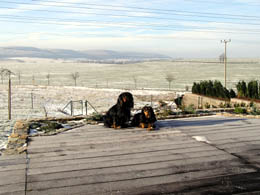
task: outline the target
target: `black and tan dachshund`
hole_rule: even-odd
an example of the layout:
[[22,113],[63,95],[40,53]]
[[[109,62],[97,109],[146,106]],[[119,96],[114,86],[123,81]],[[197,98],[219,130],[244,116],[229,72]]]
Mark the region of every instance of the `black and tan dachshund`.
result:
[[145,106],[144,108],[143,106],[141,113],[139,113],[135,114],[132,120],[131,125],[131,126],[136,127],[147,128],[147,130],[151,130],[155,128],[155,124],[154,124],[157,120],[152,107],[150,106]]
[[106,127],[113,128],[117,129],[126,127],[129,125],[127,124],[130,120],[131,114],[131,110],[134,106],[134,102],[132,94],[128,92],[123,92],[125,93],[121,93],[118,98],[117,103],[109,109],[104,117],[104,124]]

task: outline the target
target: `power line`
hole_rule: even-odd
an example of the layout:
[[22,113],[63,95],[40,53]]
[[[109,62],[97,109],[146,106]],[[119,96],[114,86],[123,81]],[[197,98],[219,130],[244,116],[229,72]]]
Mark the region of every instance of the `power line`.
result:
[[[219,1],[218,2],[214,1],[200,0],[193,1],[195,0],[182,0],[185,1],[193,3],[204,3],[215,4],[219,4],[223,5],[224,4],[228,2],[226,1],[221,1],[223,2]],[[260,4],[256,3],[242,2],[243,1],[239,2],[231,2],[233,6],[234,5],[241,5],[252,6],[256,7],[254,6],[260,6]]]
[[[171,30],[172,29],[178,29],[180,28],[194,30],[192,29],[199,30],[224,30],[246,32],[250,31],[251,32],[260,32],[260,29],[245,29],[229,28],[225,28],[209,27],[205,28],[198,26],[194,26],[172,25],[166,25],[151,23],[139,23],[141,22],[135,23],[125,22],[115,23],[115,21],[103,21],[84,19],[85,20],[71,19],[66,19],[60,18],[54,17],[56,18],[48,17],[32,17],[16,15],[1,15],[0,13],[0,18],[17,19],[37,20],[48,20],[54,22],[73,22],[85,24],[85,23],[89,24],[91,24],[87,22],[91,22],[96,23],[101,24],[100,23],[113,25],[117,26],[121,25],[123,26],[142,27],[146,26],[149,27],[168,28]],[[95,24],[95,25],[96,26],[98,24]]]
[[[34,24],[41,25],[39,24],[52,25],[68,26],[85,27],[91,26],[100,27],[109,27],[113,26],[113,24],[97,24],[90,23],[76,22],[79,24],[71,23],[73,21],[41,21],[43,20],[36,21],[32,17],[31,19],[19,18],[10,18],[8,19],[0,19],[0,21],[7,22],[23,23],[30,24]],[[225,31],[221,31],[204,29],[194,29],[196,30],[189,28],[184,29],[172,28],[163,28],[159,27],[155,28],[152,28],[148,26],[146,28],[142,27],[143,30],[154,31],[168,31],[172,30],[177,31],[181,31],[188,30],[194,32],[202,32],[213,33],[224,34],[222,33],[231,34],[259,34],[260,32],[260,31],[256,32],[252,31],[248,32]],[[119,25],[114,24],[115,27],[116,26],[119,28],[128,28],[126,29],[133,28],[138,28],[133,26]]]
[[[168,10],[147,8],[133,7],[117,6],[113,6],[113,9],[104,8],[100,8],[73,6],[71,5],[88,5],[102,7],[112,7],[108,5],[102,5],[86,3],[70,3],[66,2],[48,1],[47,0],[43,2],[45,2],[64,4],[70,5],[71,6],[61,5],[58,6],[52,5],[52,7],[74,8],[78,9],[99,10],[112,11],[123,12],[121,11],[127,12],[134,13],[132,12],[139,13],[144,13],[143,11],[139,11],[133,10],[135,11],[127,10],[119,10],[114,8],[114,7],[118,7],[126,9],[132,9],[145,10],[147,14],[148,13],[157,14],[162,14],[182,16],[187,16],[185,17],[193,16],[205,18],[213,18],[239,20],[246,20],[253,21],[251,20],[259,21],[260,17],[260,16],[250,16],[242,15],[222,14],[213,13],[193,12],[188,11]],[[35,6],[39,5],[47,7],[51,6],[50,5],[42,4],[34,4],[22,2],[5,1],[1,1],[8,4],[13,4],[30,5]],[[224,16],[230,16],[228,17],[222,17]],[[167,12],[168,13],[163,13],[163,12]],[[173,13],[171,12],[175,12],[175,14]],[[118,15],[121,16],[123,15]],[[211,15],[209,16],[206,15]],[[156,17],[151,17],[154,18]]]
[[39,10],[23,8],[17,8],[0,6],[0,8],[15,10],[19,10],[34,11],[44,12],[61,13],[72,13],[83,14],[87,15],[90,14],[104,16],[117,17],[136,18],[141,19],[139,18],[164,20],[177,21],[188,21],[197,22],[210,23],[215,22],[213,23],[224,24],[239,24],[239,25],[243,24],[248,25],[252,25],[259,26],[260,24],[260,23],[253,23],[235,22],[219,21],[205,20],[187,19],[178,18],[161,17],[143,16],[124,15],[122,14],[110,14],[102,13],[90,12],[86,13],[80,12],[62,11],[54,10],[56,11],[50,10]]
[[[171,9],[164,9],[152,8],[148,8],[133,6],[127,6],[109,5],[103,5],[91,3],[78,3],[62,2],[46,0],[40,2],[44,2],[57,3],[63,4],[72,5],[83,5],[105,7],[111,7],[115,8],[115,7],[119,8],[130,9],[135,9],[145,11],[143,10],[156,11],[160,11],[160,13],[165,12],[169,12],[166,14],[171,14],[171,12],[186,13],[194,14],[211,15],[227,16],[238,17],[256,18],[260,19],[260,16],[247,15],[233,14],[227,14],[223,13],[219,14],[220,13],[206,12],[198,12],[181,10]],[[39,0],[31,0],[36,2]],[[208,0],[207,2],[209,2]],[[78,8],[80,8],[79,6]]]

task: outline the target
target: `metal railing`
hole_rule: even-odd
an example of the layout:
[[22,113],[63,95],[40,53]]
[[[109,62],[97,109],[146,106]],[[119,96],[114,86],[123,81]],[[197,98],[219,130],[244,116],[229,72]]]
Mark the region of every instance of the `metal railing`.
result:
[[[88,107],[91,107],[97,114],[98,112],[92,104],[87,100],[83,101],[84,100],[72,101],[72,100],[70,101],[65,105],[63,109],[60,110],[58,110],[64,114],[72,116],[79,116],[84,115],[84,108],[85,110],[85,115],[88,115]],[[80,110],[80,112],[75,112],[75,110]],[[76,105],[77,103],[77,107],[76,109]]]

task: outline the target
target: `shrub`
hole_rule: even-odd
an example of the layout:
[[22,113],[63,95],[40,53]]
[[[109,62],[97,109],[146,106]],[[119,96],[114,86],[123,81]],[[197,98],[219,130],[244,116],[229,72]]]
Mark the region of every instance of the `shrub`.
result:
[[231,104],[228,102],[227,101],[224,105],[225,108],[231,108]]
[[254,107],[254,102],[251,101],[249,105],[250,107]]
[[243,101],[240,105],[242,107],[246,107],[246,105]]
[[240,107],[240,104],[238,103],[234,103],[234,107],[237,108],[235,107]]
[[234,111],[234,113],[239,114],[246,114],[247,112],[248,111],[244,108],[238,107],[236,107]]
[[234,90],[232,89],[230,89],[229,95],[230,93],[230,98],[236,98],[237,95],[236,94]]
[[86,118],[86,121],[101,121],[99,122],[103,121],[103,116],[102,115],[98,113],[95,113],[91,115]]
[[257,99],[258,99],[259,95],[258,97],[258,82],[256,81],[251,81],[248,83],[247,92],[248,98]]
[[196,112],[195,106],[192,104],[191,103],[188,107],[184,108],[184,113],[187,114],[195,114]]
[[167,103],[162,100],[158,100],[160,101],[158,102],[160,107],[164,107],[167,106]]
[[[210,81],[200,81],[200,83],[196,83],[195,81],[192,87],[192,93],[203,95],[211,97],[215,97],[219,98],[230,99],[231,95],[229,91],[224,87],[223,86],[220,81],[214,81],[208,80]],[[235,97],[236,95],[234,91],[232,89],[232,97]]]
[[254,104],[251,108],[251,110],[249,114],[256,115],[260,115],[260,111]]
[[209,109],[210,107],[210,105],[207,101],[205,105],[204,105],[206,109]]
[[239,81],[237,85],[236,86],[238,95],[236,96],[241,97],[243,97],[241,98],[247,97],[247,86],[245,82],[246,81]]
[[163,111],[160,115],[164,117],[175,114],[173,113],[174,112],[170,110],[170,109],[167,109],[163,110]]
[[223,103],[222,102],[219,104],[219,108],[224,108],[225,107]]

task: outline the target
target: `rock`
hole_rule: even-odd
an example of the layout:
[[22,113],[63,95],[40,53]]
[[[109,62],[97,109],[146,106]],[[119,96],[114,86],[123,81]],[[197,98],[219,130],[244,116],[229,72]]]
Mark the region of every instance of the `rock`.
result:
[[27,146],[23,146],[18,148],[17,147],[17,152],[20,154],[26,151],[27,151]]
[[10,143],[13,143],[18,142],[19,138],[20,137],[11,137],[11,135],[8,139],[9,144]]
[[29,127],[28,123],[24,121],[19,120],[21,121],[17,121],[14,126],[14,130],[25,129],[27,130]]
[[10,136],[10,138],[18,138],[19,136],[19,134],[17,133],[12,133]]
[[20,137],[20,139],[27,139],[28,137],[28,135],[26,134],[22,134]]

